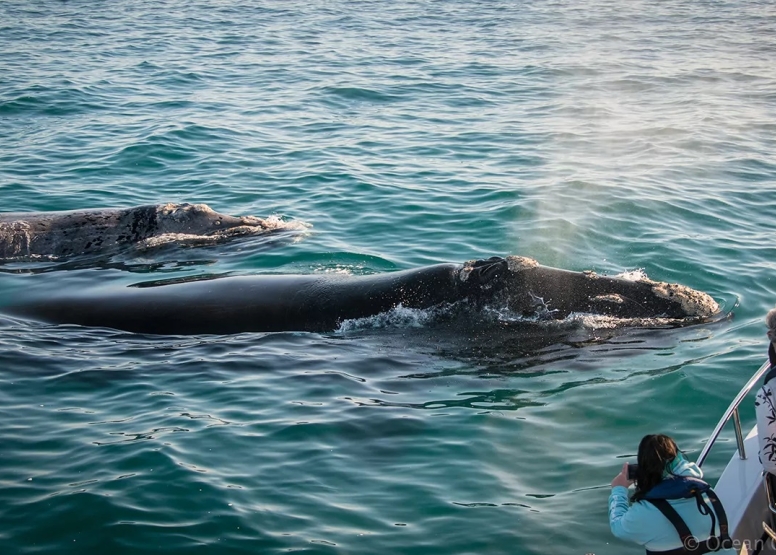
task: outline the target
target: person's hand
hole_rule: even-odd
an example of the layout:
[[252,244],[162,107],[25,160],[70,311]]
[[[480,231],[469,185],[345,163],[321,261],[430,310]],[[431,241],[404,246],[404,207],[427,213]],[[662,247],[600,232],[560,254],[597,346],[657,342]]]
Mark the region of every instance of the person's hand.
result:
[[623,466],[619,474],[612,480],[611,485],[613,487],[618,486],[622,486],[628,488],[633,482],[627,478],[628,472],[628,464],[626,461]]

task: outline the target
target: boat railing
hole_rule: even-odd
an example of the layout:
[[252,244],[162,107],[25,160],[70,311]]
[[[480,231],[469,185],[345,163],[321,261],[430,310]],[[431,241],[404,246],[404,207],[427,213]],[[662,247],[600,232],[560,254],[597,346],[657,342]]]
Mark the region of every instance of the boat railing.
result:
[[747,458],[744,445],[744,436],[742,432],[739,411],[739,406],[751,390],[760,380],[770,367],[769,362],[766,361],[741,389],[720,420],[717,424],[697,459],[696,464],[700,467],[706,459],[722,430],[728,421],[733,418],[735,434],[738,448],[739,457],[743,460]]

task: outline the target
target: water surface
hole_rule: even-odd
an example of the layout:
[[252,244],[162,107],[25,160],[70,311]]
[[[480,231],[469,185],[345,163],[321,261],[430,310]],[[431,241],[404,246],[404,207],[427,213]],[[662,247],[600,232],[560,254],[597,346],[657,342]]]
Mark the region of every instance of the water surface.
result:
[[[117,3],[9,0],[0,5],[0,211],[35,211],[128,206],[167,202],[202,202],[229,214],[277,215],[313,224],[310,232],[235,242],[207,248],[122,253],[103,260],[3,264],[0,268],[0,302],[24,292],[225,273],[298,272],[374,273],[513,253],[536,258],[548,266],[613,273],[642,269],[653,279],[678,282],[712,294],[733,319],[682,329],[610,331],[578,328],[556,342],[538,346],[521,334],[440,331],[418,314],[399,314],[324,334],[294,333],[162,337],[0,318],[0,551],[4,553],[369,553],[440,554],[639,553],[609,534],[606,510],[609,482],[646,432],[669,432],[690,454],[698,452],[723,409],[765,356],[764,313],[776,303],[773,223],[776,219],[776,13],[768,2],[467,1],[241,2],[215,0]],[[705,469],[714,480],[734,448],[730,433]]]

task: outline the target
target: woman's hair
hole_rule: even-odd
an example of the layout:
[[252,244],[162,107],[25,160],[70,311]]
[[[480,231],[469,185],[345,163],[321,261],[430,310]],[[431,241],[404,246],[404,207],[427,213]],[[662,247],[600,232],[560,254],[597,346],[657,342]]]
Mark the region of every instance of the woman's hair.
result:
[[765,321],[768,328],[772,330],[776,330],[776,308],[769,310],[766,316]]
[[765,318],[765,322],[769,329],[767,334],[770,342],[769,344],[768,351],[769,360],[771,367],[776,366],[776,348],[773,346],[776,342],[776,307],[768,312]]
[[663,480],[663,476],[668,464],[680,453],[677,445],[671,437],[661,434],[651,434],[643,437],[639,445],[637,457],[638,467],[636,474],[636,489],[631,500],[636,501],[643,499],[647,492]]

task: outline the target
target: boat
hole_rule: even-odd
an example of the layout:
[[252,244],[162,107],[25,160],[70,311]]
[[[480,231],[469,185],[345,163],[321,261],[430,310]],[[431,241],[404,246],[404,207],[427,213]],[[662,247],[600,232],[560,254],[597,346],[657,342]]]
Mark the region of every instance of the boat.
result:
[[[729,531],[735,549],[742,555],[752,555],[760,547],[759,555],[776,555],[776,534],[773,530],[776,520],[776,484],[773,484],[773,492],[767,488],[758,454],[759,450],[756,425],[744,436],[742,430],[739,407],[754,387],[759,386],[764,375],[771,366],[766,361],[741,389],[719,421],[695,462],[701,468],[727,423],[732,419],[736,437],[737,449],[727,464],[714,488],[724,507],[728,518]],[[750,400],[751,411],[755,404]]]

